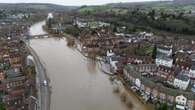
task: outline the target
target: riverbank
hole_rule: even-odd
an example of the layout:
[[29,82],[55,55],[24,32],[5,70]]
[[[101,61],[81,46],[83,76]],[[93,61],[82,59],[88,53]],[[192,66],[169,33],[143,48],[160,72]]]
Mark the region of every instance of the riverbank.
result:
[[49,34],[54,37],[62,37],[64,35],[62,34],[56,34],[54,33],[50,30],[48,28],[45,24],[44,26],[43,24],[42,29]]
[[[109,80],[109,76],[105,75],[96,64],[101,59],[97,58],[95,63],[91,63],[87,60],[82,58],[84,57],[88,59],[89,57],[84,54],[79,48],[75,48],[76,51],[67,47],[67,43],[65,39],[48,38],[43,40],[39,39],[32,40],[30,44],[33,49],[38,53],[40,58],[47,64],[46,67],[48,72],[47,74],[51,80],[52,91],[51,98],[51,109],[62,109],[66,108],[70,110],[85,108],[84,110],[89,110],[99,108],[102,110],[112,109],[113,110],[130,110],[125,104],[120,101],[120,95],[117,95],[111,92],[113,89],[113,85],[111,85]],[[146,110],[144,105],[140,103],[137,98],[136,99],[132,93],[130,97],[132,104],[133,102],[134,108],[131,110]],[[88,97],[87,98],[85,94],[87,93]],[[54,52],[56,54],[50,54]],[[76,104],[78,106],[73,106]],[[95,101],[92,99],[96,99]],[[38,33],[40,32],[35,32]]]
[[64,34],[64,38],[65,36],[66,40],[69,39],[74,39],[74,43],[75,41],[74,46],[71,47],[73,47],[84,56],[84,57],[89,58],[96,61],[98,64],[99,69],[104,73],[107,75],[112,76],[115,74],[111,72],[109,68],[110,67],[106,67],[106,64],[104,59],[100,57],[95,57],[95,59],[88,56],[87,53],[82,52],[81,45],[79,41],[79,40],[72,36],[67,34]]
[[[105,74],[109,76],[113,76],[115,74],[110,71],[108,72],[106,69],[105,71],[105,66],[104,68],[102,63],[105,63],[105,60],[104,59],[95,57],[95,59],[88,56],[86,53],[82,52],[81,48],[78,48],[82,46],[81,45],[79,41],[79,40],[72,36],[67,34],[64,34],[64,38],[65,36],[66,40],[69,39],[74,39],[75,41],[75,46],[73,46],[77,51],[81,53],[84,57],[89,58],[96,61],[98,64],[99,69]],[[128,92],[128,94],[134,94],[135,97],[143,104],[147,106],[147,108],[150,108],[147,110],[153,110],[153,108],[148,107],[148,103],[147,105],[142,98],[128,88],[128,86],[121,78],[120,80],[123,84],[125,88]]]
[[[38,96],[39,96],[38,99],[39,105],[38,109],[41,110],[50,110],[50,101],[51,91],[49,85],[50,80],[49,79],[47,75],[47,74],[46,70],[41,62],[41,60],[40,60],[38,55],[37,54],[31,47],[27,45],[27,47],[34,59],[34,63],[36,68],[37,76],[37,80]],[[43,83],[45,80],[48,84],[47,85],[43,85]]]
[[[48,76],[47,77],[47,72],[44,65],[43,64],[43,63],[36,52],[35,51],[30,45],[30,41],[29,40],[31,39],[26,39],[29,41],[24,41],[30,53],[33,57],[34,62],[37,75],[36,78],[36,84],[38,92],[38,110],[50,110],[50,100],[51,94],[50,83],[49,85],[50,80]],[[45,23],[43,22],[40,22],[36,23],[30,27],[29,32],[30,35],[37,35],[46,34],[46,32],[39,32],[36,30],[40,30],[43,28],[41,27],[36,27],[36,25],[42,25]],[[44,84],[45,81],[48,84]]]
[[[49,38],[45,39],[35,39],[30,42],[32,46],[39,55],[42,60],[46,63],[46,66],[48,73],[49,78],[50,76],[52,89],[51,100],[51,110],[60,109],[60,110],[66,108],[70,110],[76,110],[74,109],[83,110],[89,110],[98,108],[97,110],[101,109],[102,110],[106,110],[110,109],[115,110],[130,110],[120,101],[120,97],[112,92],[112,85],[110,84],[109,77],[99,70],[96,63],[80,54],[77,50],[68,48],[66,45],[66,41],[64,39]],[[132,109],[135,110],[141,110],[139,109]],[[49,54],[54,53],[56,54]],[[143,110],[145,109],[140,109]]]
[[[145,103],[145,102],[140,96],[135,93],[130,89],[129,88],[128,84],[125,82],[124,81],[120,76],[116,75],[110,71],[105,70],[105,68],[104,68],[102,63],[105,63],[105,60],[98,58],[95,59],[95,60],[98,64],[100,66],[98,66],[100,70],[104,73],[109,76],[118,76],[123,85],[128,92],[128,94],[134,94],[134,98],[135,96],[142,104],[146,105],[148,109],[146,110],[154,110],[154,108],[150,107],[151,105]],[[76,42],[76,47],[75,47],[77,51],[81,53],[84,57],[88,58],[92,59],[84,53],[83,53],[81,49],[77,48],[81,46],[78,42],[79,42],[78,39],[77,39],[74,37],[70,35],[67,35],[66,33],[66,37],[64,38],[69,37],[75,40]]]
[[150,104],[145,101],[144,100],[142,97],[131,89],[130,85],[128,85],[128,84],[123,78],[121,75],[117,75],[120,80],[123,84],[126,89],[127,89],[130,94],[134,94],[134,95],[141,103],[145,104],[148,108],[148,110],[155,110],[154,107],[154,105]]

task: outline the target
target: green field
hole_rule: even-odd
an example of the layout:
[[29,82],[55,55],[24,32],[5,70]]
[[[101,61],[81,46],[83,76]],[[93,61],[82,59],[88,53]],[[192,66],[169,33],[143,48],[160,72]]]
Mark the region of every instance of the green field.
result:
[[82,13],[91,13],[89,14],[98,13],[104,12],[113,13],[120,14],[124,14],[128,12],[128,9],[120,8],[115,8],[105,5],[103,6],[93,6],[83,7],[79,9],[79,12]]

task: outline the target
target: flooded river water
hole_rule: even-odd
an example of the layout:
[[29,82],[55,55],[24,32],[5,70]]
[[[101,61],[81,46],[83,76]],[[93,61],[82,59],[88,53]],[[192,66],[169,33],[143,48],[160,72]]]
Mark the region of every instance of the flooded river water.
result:
[[[112,86],[110,80],[109,82],[109,77],[99,70],[97,65],[95,62],[88,59],[81,55],[76,49],[72,49],[67,47],[67,43],[65,39],[53,38],[44,38],[42,39],[34,39],[30,41],[30,45],[36,52],[40,58],[47,71],[47,74],[50,80],[50,84],[52,88],[51,99],[51,110],[146,110],[144,105],[132,94],[130,94],[130,98],[134,106],[133,109],[129,109],[120,99],[120,95],[113,92]],[[41,27],[45,22],[41,22],[36,24],[31,27],[30,32],[33,35],[45,34]]]

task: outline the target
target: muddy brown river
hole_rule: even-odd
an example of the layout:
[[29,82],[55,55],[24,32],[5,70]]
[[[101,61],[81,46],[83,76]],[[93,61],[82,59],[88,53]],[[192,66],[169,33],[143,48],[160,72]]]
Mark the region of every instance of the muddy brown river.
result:
[[[51,95],[51,110],[146,110],[146,106],[141,103],[133,94],[128,94],[132,102],[134,107],[130,109],[120,100],[120,94],[113,93],[113,89],[110,81],[108,76],[99,70],[97,65],[95,62],[88,59],[81,55],[76,49],[72,49],[66,46],[66,42],[67,43],[65,39],[53,38],[44,38],[42,39],[34,39],[30,41],[30,45],[36,52],[40,58],[47,71],[47,74],[51,82],[50,83],[52,92]],[[33,35],[38,35],[46,33],[41,28],[44,23],[45,22],[41,22],[36,24],[31,27],[30,32]]]

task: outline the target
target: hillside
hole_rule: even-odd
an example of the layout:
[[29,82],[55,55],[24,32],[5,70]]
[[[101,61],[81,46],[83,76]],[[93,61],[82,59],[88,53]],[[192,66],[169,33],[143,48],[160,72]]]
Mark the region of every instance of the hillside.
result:
[[11,10],[15,10],[28,11],[38,10],[43,11],[69,11],[76,8],[77,7],[71,6],[56,5],[54,4],[48,4],[32,3],[22,3],[12,4],[4,3],[0,3],[0,9],[3,10],[9,10],[7,11]]
[[165,36],[169,35],[174,36],[191,36],[188,38],[192,38],[190,37],[195,34],[195,0],[176,0],[172,1],[162,1],[152,2],[130,3],[119,3],[109,4],[98,6],[86,6],[80,7],[77,11],[85,18],[88,16],[93,19],[102,21],[110,23],[116,27],[120,26],[123,27],[123,26],[127,27],[125,31],[124,32],[128,33],[140,31],[144,31],[156,33],[156,34]]
[[91,12],[89,13],[96,12],[108,12],[112,11],[117,12],[123,12],[123,13],[127,12],[128,9],[133,9],[137,8],[142,9],[147,11],[148,10],[154,9],[158,11],[174,12],[181,11],[185,12],[190,10],[194,12],[195,12],[195,0],[176,0],[172,1],[161,1],[145,2],[129,3],[113,3],[100,6],[84,6],[79,9],[79,12],[85,13],[83,12]]

